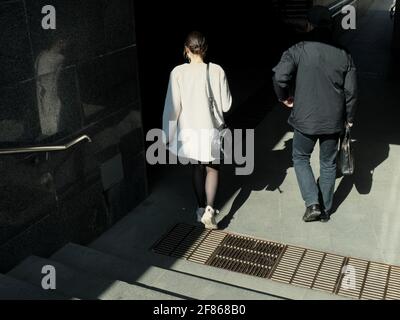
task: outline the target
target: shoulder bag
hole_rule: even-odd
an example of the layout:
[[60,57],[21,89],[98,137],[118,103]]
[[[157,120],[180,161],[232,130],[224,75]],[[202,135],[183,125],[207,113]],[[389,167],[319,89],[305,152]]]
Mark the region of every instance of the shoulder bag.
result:
[[216,130],[213,135],[211,149],[212,158],[213,157],[217,159],[221,159],[227,156],[224,147],[224,142],[226,135],[229,130],[223,118],[218,116],[217,104],[212,90],[210,75],[210,63],[207,66],[207,80],[208,92],[209,108],[213,125]]
[[340,148],[338,155],[338,167],[340,171],[343,176],[350,176],[354,174],[355,170],[355,163],[354,156],[353,143],[351,137],[351,131],[350,127],[347,123],[344,135],[341,139]]

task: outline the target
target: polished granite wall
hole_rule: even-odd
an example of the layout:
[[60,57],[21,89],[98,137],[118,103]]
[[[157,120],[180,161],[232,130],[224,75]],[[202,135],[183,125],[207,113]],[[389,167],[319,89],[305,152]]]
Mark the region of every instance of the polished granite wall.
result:
[[[65,151],[35,154],[0,155],[0,271],[5,271],[29,254],[48,255],[67,242],[87,243],[110,227],[146,197],[147,187],[141,108],[138,86],[137,55],[133,0],[0,0],[0,149],[65,144],[82,135],[87,135],[92,139],[92,143],[83,142]],[[56,30],[43,30],[42,25],[42,9],[47,4],[56,8]]]
[[[397,9],[395,15],[394,29],[393,40],[393,46],[397,55],[400,51],[400,3],[398,6],[397,4]],[[399,60],[398,58],[397,61]]]

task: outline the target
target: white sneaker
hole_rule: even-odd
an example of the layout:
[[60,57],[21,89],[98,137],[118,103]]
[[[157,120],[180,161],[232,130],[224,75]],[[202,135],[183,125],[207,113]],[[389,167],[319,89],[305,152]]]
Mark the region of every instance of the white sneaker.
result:
[[215,218],[215,210],[209,206],[206,209],[201,221],[205,226],[206,229],[213,230],[217,230],[218,228]]
[[197,222],[201,223],[202,218],[205,212],[205,208],[198,208],[196,212],[197,218]]

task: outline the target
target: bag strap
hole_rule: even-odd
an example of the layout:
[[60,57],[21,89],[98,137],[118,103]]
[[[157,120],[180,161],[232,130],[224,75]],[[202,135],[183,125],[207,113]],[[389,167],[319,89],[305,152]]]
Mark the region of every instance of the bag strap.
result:
[[[208,100],[209,98],[209,106],[211,115],[215,123],[217,123],[219,122],[216,116],[216,112],[218,115],[218,113],[215,106],[216,103],[212,88],[211,84],[210,69],[210,63],[208,63],[207,66],[207,82],[209,95]],[[225,126],[225,122],[223,120],[221,126]]]
[[208,98],[210,103],[210,109],[214,109],[212,110],[213,112],[215,111],[214,108],[215,108],[214,104],[215,100],[212,89],[211,85],[210,72],[210,64],[208,64],[207,67],[207,80],[209,96]]

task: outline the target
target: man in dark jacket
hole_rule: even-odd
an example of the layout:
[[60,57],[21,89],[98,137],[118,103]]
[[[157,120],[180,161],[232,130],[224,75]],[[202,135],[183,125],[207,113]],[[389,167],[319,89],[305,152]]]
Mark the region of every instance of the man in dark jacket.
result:
[[[316,6],[309,11],[309,29],[310,41],[300,42],[284,53],[280,62],[274,69],[274,87],[279,100],[288,107],[293,109],[288,123],[294,128],[293,153],[293,161],[302,196],[305,202],[307,209],[303,219],[307,222],[320,220],[325,222],[329,220],[332,207],[336,176],[336,161],[340,136],[346,124],[352,126],[356,110],[357,90],[356,69],[353,61],[349,53],[333,44],[332,38],[332,18],[329,10],[321,6]],[[318,140],[320,145],[320,180],[316,182],[310,163],[311,155]],[[293,84],[295,88],[294,97],[290,94]],[[321,204],[319,194],[322,198]]]

